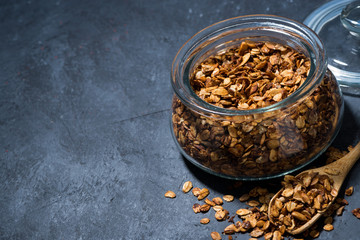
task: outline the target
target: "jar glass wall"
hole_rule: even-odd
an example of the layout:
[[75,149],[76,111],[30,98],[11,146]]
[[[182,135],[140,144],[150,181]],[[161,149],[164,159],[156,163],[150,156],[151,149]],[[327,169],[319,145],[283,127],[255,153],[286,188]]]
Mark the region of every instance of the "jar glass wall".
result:
[[[331,72],[327,70],[326,54],[323,46],[317,35],[308,28],[300,23],[281,17],[265,15],[254,15],[235,18],[223,21],[213,25],[201,31],[191,38],[179,51],[174,60],[171,73],[172,86],[175,92],[172,105],[171,127],[174,139],[183,155],[194,164],[207,171],[220,176],[233,179],[252,180],[265,179],[283,175],[296,170],[313,161],[329,146],[339,130],[342,117],[343,105],[342,97],[337,82]],[[274,42],[288,46],[308,57],[312,63],[306,81],[292,94],[280,102],[261,108],[240,111],[218,107],[204,101],[195,94],[190,84],[190,77],[195,67],[206,58],[217,53],[239,45],[243,42],[248,40],[256,42]]]

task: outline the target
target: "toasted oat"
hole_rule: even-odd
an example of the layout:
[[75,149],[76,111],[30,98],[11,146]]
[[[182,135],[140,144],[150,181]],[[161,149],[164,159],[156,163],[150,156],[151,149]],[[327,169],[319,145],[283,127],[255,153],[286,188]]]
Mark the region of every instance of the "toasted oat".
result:
[[246,204],[252,207],[255,207],[261,204],[257,201],[255,200],[251,200],[246,203]]
[[209,194],[210,193],[208,189],[206,188],[202,188],[204,189],[201,189],[197,198],[199,199],[197,200],[201,200],[207,197]]
[[215,216],[216,220],[221,221],[225,219],[227,214],[226,215],[226,211],[224,210],[218,210],[220,211],[216,211]]
[[249,210],[247,209],[238,209],[236,212],[237,215],[241,216],[245,216],[251,214],[249,213],[253,213]]
[[230,202],[234,200],[234,196],[232,195],[224,195],[223,198],[225,201]]
[[218,205],[211,207],[213,208],[215,212],[222,210],[223,210],[223,207]]
[[164,195],[165,197],[170,198],[175,198],[176,196],[176,194],[172,191],[167,191]]
[[242,202],[246,202],[245,201],[249,200],[250,197],[249,194],[244,194],[238,199]]
[[353,194],[354,188],[352,185],[350,188],[349,186],[349,188],[345,190],[345,195],[350,196]]
[[201,189],[197,187],[196,187],[192,189],[192,192],[195,197],[198,197],[200,193]]
[[341,216],[343,212],[345,206],[343,206],[339,207],[336,211],[336,215],[338,216]]
[[215,202],[212,201],[207,198],[204,200],[206,204],[211,205],[209,206],[214,207],[216,205]]
[[186,181],[183,185],[182,191],[185,193],[189,192],[192,188],[193,186],[191,181]]
[[200,220],[200,223],[203,224],[207,224],[211,221],[210,220],[209,218],[204,218]]
[[192,208],[195,213],[200,213],[201,211],[201,205],[197,203],[195,203]]
[[207,204],[203,204],[202,206],[201,204],[200,211],[204,213],[210,211],[208,210],[212,207],[211,206]]
[[211,238],[214,240],[221,240],[222,239],[220,234],[217,232],[211,232]]
[[357,209],[352,210],[353,215],[359,219],[360,219],[360,208],[355,208]]
[[216,197],[211,200],[217,205],[222,205],[223,204],[223,200],[219,197]]
[[327,224],[322,228],[327,231],[332,231],[334,228],[332,224]]
[[224,229],[224,233],[227,234],[234,234],[236,232],[236,228],[234,224],[232,224],[228,226]]

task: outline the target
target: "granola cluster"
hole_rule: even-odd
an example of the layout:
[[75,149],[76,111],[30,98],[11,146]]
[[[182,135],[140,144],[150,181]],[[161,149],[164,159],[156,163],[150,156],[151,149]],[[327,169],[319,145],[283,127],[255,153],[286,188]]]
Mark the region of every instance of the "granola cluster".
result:
[[316,214],[325,210],[338,194],[337,190],[333,186],[333,179],[326,175],[325,175],[310,171],[312,172],[306,172],[300,176],[295,177],[290,175],[286,175],[282,183],[284,187],[279,198],[275,199],[271,209],[272,217],[276,225],[280,226],[284,225],[287,230],[294,230],[303,225],[308,221],[313,218]]
[[306,80],[310,67],[310,60],[304,55],[288,47],[282,45],[269,42],[248,42],[242,42],[239,48],[232,48],[222,54],[215,55],[204,61],[195,69],[195,73],[190,82],[193,89],[198,96],[207,102],[220,107],[231,109],[245,110],[265,107],[278,102],[284,99],[296,91],[302,83]]

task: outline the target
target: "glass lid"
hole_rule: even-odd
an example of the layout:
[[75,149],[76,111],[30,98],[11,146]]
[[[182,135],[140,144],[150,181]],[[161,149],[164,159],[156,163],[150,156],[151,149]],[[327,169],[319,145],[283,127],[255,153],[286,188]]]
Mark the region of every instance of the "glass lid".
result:
[[324,43],[328,58],[328,67],[333,73],[340,84],[344,93],[352,94],[360,96],[360,0],[333,0],[321,6],[309,15],[304,21],[304,23],[316,32]]

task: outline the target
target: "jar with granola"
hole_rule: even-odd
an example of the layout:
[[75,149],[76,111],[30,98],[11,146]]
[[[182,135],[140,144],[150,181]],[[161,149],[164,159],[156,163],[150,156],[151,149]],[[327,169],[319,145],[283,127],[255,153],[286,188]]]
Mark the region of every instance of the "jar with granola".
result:
[[182,154],[195,165],[213,174],[232,179],[247,180],[267,179],[284,175],[301,168],[313,161],[326,150],[336,136],[341,124],[343,112],[343,99],[336,79],[327,68],[327,61],[324,46],[315,33],[301,23],[282,17],[267,15],[251,15],[229,19],[207,27],[195,35],[184,44],[174,59],[171,72],[171,81],[175,93],[172,102],[171,128],[174,139]]

